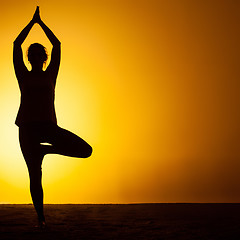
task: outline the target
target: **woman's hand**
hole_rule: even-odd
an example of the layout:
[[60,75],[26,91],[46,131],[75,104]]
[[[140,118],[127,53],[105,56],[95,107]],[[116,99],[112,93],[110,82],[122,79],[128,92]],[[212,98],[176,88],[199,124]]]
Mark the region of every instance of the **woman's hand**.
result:
[[41,21],[39,9],[39,6],[37,6],[36,10],[32,19],[33,22],[36,23],[40,23]]

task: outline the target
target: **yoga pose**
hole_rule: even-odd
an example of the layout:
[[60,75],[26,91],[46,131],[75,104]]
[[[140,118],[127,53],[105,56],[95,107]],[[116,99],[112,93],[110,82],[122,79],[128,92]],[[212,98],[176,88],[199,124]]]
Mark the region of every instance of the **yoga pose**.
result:
[[[43,208],[42,170],[41,168],[43,159],[46,154],[59,154],[72,157],[86,158],[90,156],[92,152],[91,146],[82,139],[74,134],[58,126],[56,117],[54,104],[55,88],[60,62],[61,43],[53,33],[44,23],[40,17],[38,6],[32,19],[24,29],[23,29],[14,42],[13,55],[13,60],[15,72],[21,92],[21,102],[15,124],[19,127],[19,138],[21,150],[27,165],[30,179],[30,190],[34,206],[37,213],[40,227],[43,228],[46,226]],[[32,28],[34,24],[39,24],[53,46],[51,56],[51,61],[44,72],[43,67],[46,63],[48,56],[45,47],[38,43],[31,44],[28,49],[27,56],[32,68],[29,72],[24,63],[21,45],[24,41]]]

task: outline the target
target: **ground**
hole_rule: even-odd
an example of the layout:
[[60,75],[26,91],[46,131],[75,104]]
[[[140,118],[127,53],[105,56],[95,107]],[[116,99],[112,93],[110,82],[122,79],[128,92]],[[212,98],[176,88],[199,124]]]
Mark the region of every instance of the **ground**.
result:
[[73,205],[45,205],[45,210],[47,225],[47,229],[43,231],[35,227],[37,224],[36,215],[32,205],[0,205],[0,240],[11,239],[37,240],[40,239],[73,240],[102,239],[121,239],[126,240],[130,239],[165,240],[176,240],[180,239],[185,240],[203,239],[214,240],[220,239],[229,240],[240,239],[240,204],[118,204],[103,204],[97,205],[93,204]]

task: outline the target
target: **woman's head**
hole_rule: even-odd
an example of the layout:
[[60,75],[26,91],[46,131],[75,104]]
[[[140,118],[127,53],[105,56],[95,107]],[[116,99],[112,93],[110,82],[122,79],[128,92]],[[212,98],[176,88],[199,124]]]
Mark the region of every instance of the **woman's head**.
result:
[[32,66],[37,65],[43,66],[43,63],[47,63],[46,62],[48,58],[48,55],[45,47],[42,45],[38,43],[34,43],[30,45],[27,51],[27,54],[28,60],[31,64]]

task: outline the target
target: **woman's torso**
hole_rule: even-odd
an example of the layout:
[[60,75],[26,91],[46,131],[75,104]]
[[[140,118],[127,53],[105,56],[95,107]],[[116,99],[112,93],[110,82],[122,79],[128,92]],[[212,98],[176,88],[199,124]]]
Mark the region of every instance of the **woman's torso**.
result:
[[54,82],[46,71],[43,71],[39,73],[27,72],[20,84],[21,96],[21,101],[20,106],[16,120],[16,125],[20,126],[20,125],[29,123],[38,122],[48,122],[57,123],[56,115],[55,110],[54,104],[55,96],[55,86]]

